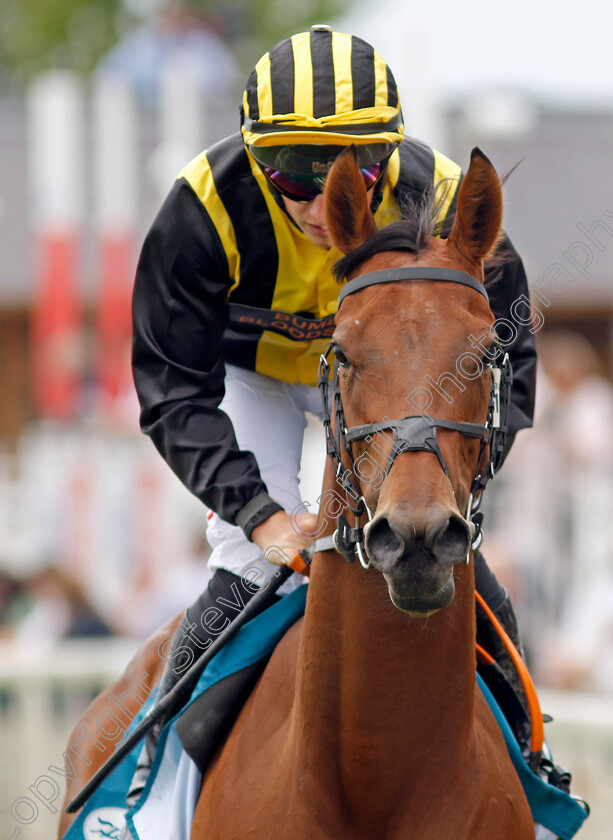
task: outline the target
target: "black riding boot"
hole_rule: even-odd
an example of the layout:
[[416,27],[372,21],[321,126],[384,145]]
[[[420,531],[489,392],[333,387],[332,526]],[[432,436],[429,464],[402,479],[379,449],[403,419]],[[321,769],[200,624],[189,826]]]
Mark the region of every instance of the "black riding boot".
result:
[[[501,623],[523,658],[525,658],[522,643],[520,638],[516,616],[507,591],[497,580],[495,576],[488,566],[485,559],[480,551],[474,551],[475,586],[478,592],[482,597]],[[487,620],[484,611],[478,606],[477,615],[478,629],[483,629]]]
[[[259,587],[247,580],[225,570],[217,570],[209,582],[208,587],[188,609],[180,621],[172,641],[170,655],[160,682],[154,703],[156,703],[172,689],[187,670],[211,645],[216,638],[238,614],[249,600],[257,593]],[[129,808],[133,807],[139,798],[146,784],[155,754],[160,734],[167,720],[162,717],[147,734],[126,799]]]

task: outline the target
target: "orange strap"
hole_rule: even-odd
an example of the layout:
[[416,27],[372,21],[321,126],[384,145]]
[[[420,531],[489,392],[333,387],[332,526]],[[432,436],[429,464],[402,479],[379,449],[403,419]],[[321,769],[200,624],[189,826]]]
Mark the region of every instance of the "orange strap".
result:
[[495,660],[483,647],[476,643],[477,659],[483,663],[488,665],[495,664]]
[[544,739],[544,733],[543,718],[537,694],[531,676],[525,663],[503,627],[479,593],[475,591],[476,600],[489,618],[500,637],[512,660],[513,664],[516,669],[526,696],[531,723],[531,739],[530,748],[532,753],[537,753],[542,750]]
[[309,565],[305,562],[303,558],[298,551],[292,558],[288,565],[293,571],[300,574],[307,575],[308,573]]

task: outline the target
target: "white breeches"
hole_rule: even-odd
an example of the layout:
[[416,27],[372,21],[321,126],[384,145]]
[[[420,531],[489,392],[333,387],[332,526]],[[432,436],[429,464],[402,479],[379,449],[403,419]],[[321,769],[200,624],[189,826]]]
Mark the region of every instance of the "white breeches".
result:
[[[321,419],[321,400],[317,387],[288,383],[231,365],[227,365],[225,383],[226,393],[220,407],[230,418],[234,427],[239,448],[253,452],[270,495],[290,514],[303,502],[309,505],[302,508],[302,512],[317,513],[317,502],[320,494],[325,460],[325,445],[322,426],[318,422],[319,434],[314,441],[309,440],[301,477],[301,465],[308,413]],[[210,569],[222,568],[238,574],[255,563],[267,578],[273,575],[276,567],[264,559],[258,546],[247,540],[241,528],[228,524],[214,513],[208,522],[207,538],[212,550],[209,560]],[[305,581],[301,575],[294,575],[280,588],[280,594],[286,594]],[[307,497],[301,497],[301,490]]]

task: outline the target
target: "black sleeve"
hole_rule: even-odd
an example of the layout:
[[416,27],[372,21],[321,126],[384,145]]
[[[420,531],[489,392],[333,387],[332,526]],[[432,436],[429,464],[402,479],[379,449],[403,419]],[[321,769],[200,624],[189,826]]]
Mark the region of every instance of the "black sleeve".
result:
[[502,262],[502,268],[495,267],[498,260],[494,260],[494,268],[486,269],[485,283],[490,299],[490,305],[496,319],[505,319],[509,324],[499,323],[499,332],[504,349],[508,352],[513,371],[513,382],[507,423],[509,431],[505,453],[506,457],[518,430],[532,427],[536,384],[536,365],[537,359],[534,333],[530,318],[528,283],[522,261],[509,239],[505,236],[497,250]]
[[224,395],[224,365],[220,343],[227,321],[227,294],[230,282],[227,260],[216,231],[204,207],[187,182],[181,179],[176,182],[146,237],[137,268],[133,299],[133,374],[141,408],[141,429],[152,438],[160,453],[187,488],[225,521],[242,526],[249,537],[254,526],[282,507],[269,498],[253,453],[239,450],[231,420],[218,408]]

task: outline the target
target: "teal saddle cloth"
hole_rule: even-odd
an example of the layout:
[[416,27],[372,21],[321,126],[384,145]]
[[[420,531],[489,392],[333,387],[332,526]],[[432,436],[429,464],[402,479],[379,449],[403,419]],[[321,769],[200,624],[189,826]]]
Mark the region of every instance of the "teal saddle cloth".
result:
[[[88,801],[62,840],[89,840],[88,822],[96,821],[96,836],[121,837],[112,822],[118,815],[126,818],[129,827],[133,828],[132,816],[144,806],[158,775],[162,776],[165,754],[185,748],[181,733],[194,728],[184,724],[199,706],[207,692],[216,702],[204,704],[205,708],[216,708],[237,693],[224,687],[239,675],[244,689],[245,683],[255,679],[282,636],[304,613],[308,585],[303,585],[266,610],[243,627],[207,666],[200,678],[187,705],[163,730],[149,780],[141,798],[132,811],[126,814],[125,796],[134,772],[141,745],[137,746],[111,774]],[[509,724],[488,687],[477,673],[477,682],[500,727],[510,756],[524,789],[537,830],[537,837],[572,840],[587,816],[586,808],[569,794],[544,781],[529,768]],[[132,724],[132,729],[144,715],[145,707]],[[215,725],[215,718],[205,721],[204,728]],[[99,834],[99,820],[109,833]],[[244,699],[244,694],[236,702],[238,708]]]

